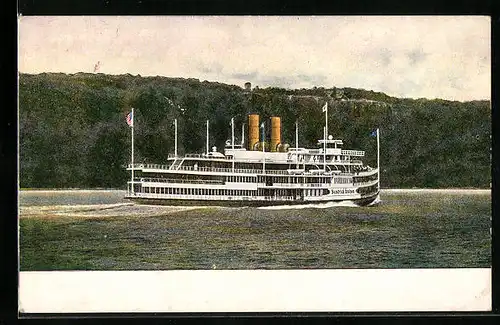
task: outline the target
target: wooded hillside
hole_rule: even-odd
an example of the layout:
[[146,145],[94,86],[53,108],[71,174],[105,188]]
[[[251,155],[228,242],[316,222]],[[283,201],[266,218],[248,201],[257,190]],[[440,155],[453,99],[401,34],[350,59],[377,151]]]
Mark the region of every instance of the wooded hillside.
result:
[[458,102],[435,99],[404,99],[391,97],[382,93],[350,88],[321,88],[289,90],[278,88],[253,89],[251,93],[238,86],[190,79],[77,73],[73,75],[50,73],[36,75],[21,74],[19,78],[19,121],[20,187],[25,188],[90,188],[94,187],[125,188],[129,174],[123,169],[130,159],[130,129],[125,122],[125,116],[133,106],[135,110],[135,139],[136,161],[164,163],[168,154],[174,152],[174,134],[173,121],[177,117],[179,125],[179,152],[203,152],[205,148],[205,122],[210,119],[210,144],[222,149],[226,140],[231,137],[230,118],[234,117],[239,142],[242,123],[247,123],[247,113],[261,114],[261,121],[272,116],[280,116],[282,121],[282,141],[295,147],[295,120],[299,121],[299,146],[315,146],[322,133],[324,118],[321,108],[327,100],[329,104],[329,134],[344,140],[344,148],[366,150],[365,162],[376,167],[376,139],[369,136],[372,130],[379,127],[381,131],[381,183],[383,188],[401,188],[490,187],[491,110],[489,101]]

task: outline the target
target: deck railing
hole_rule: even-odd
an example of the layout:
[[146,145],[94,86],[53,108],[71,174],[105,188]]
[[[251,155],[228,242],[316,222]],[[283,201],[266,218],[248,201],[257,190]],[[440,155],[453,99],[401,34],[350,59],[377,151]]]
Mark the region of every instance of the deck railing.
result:
[[[204,167],[184,166],[175,166],[171,169],[171,165],[149,164],[134,164],[134,169],[149,169],[170,170],[191,171],[212,172],[233,173],[256,174],[262,174],[264,173],[262,169],[247,169],[235,168],[234,170],[231,168]],[[269,170],[265,169],[265,174],[274,175],[288,175],[293,176],[295,175],[289,174],[287,170]],[[334,175],[338,176],[352,176],[352,173],[348,173],[343,172]],[[359,172],[369,172],[374,169],[369,169]],[[128,164],[128,169],[132,168],[132,164]],[[352,161],[357,163],[362,164],[362,161]]]
[[[352,185],[357,186],[369,186],[377,184],[378,180],[377,179],[364,182],[354,182],[335,184],[332,185],[330,182],[320,183],[279,183],[275,182],[267,187],[290,188],[322,188],[339,187],[343,187]],[[226,183],[224,181],[216,180],[195,180],[175,179],[153,178],[135,178],[133,182],[139,183],[150,182],[154,183],[175,184],[198,184],[223,185]],[[256,183],[263,187],[265,183]]]
[[[180,166],[179,168],[175,167],[170,170],[193,171],[212,172],[237,173],[256,174],[264,172],[260,169],[245,169],[235,168],[234,170],[231,168],[204,167],[184,166]],[[171,165],[150,164],[134,164],[134,169],[156,169],[169,170]],[[268,174],[279,174],[286,175],[289,173],[285,170],[266,170],[265,173]],[[132,168],[132,164],[128,164],[128,168]]]
[[216,180],[205,180],[201,179],[197,180],[180,179],[176,179],[154,178],[139,178],[135,180],[141,182],[146,182],[167,183],[172,183],[193,184],[220,184],[218,185],[224,184],[224,181]]
[[365,155],[365,153],[364,151],[356,150],[341,150],[341,155],[356,156],[361,156],[361,157]]
[[268,201],[292,201],[296,199],[292,196],[238,196],[216,195],[200,195],[178,194],[171,194],[149,193],[135,192],[133,193],[129,192],[128,195],[134,197],[168,199],[179,199],[202,200],[212,200],[229,201],[233,200],[244,201],[259,201],[263,200]]

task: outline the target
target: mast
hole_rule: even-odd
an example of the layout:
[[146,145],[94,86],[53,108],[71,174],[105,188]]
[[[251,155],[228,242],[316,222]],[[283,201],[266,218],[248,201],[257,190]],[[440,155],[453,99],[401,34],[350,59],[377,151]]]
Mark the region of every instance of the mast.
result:
[[242,129],[241,144],[241,145],[243,149],[244,141],[244,133],[245,123],[242,124]]
[[324,157],[323,168],[325,173],[326,171],[326,131],[327,133],[326,129],[326,125],[323,130],[324,142],[323,159]]
[[206,153],[208,156],[209,152],[209,120],[207,120],[206,123]]
[[131,163],[131,193],[134,194],[134,109],[132,106],[131,117]]
[[378,189],[380,192],[380,153],[379,146],[380,148],[379,135],[379,128],[377,128],[377,160],[378,178]]
[[263,172],[265,175],[265,122],[262,122],[261,126],[262,130],[262,143],[263,161]]
[[325,113],[325,125],[326,135],[325,140],[328,136],[328,102],[326,102],[324,107],[323,110]]
[[324,137],[324,165],[324,172],[326,172],[326,142],[328,135],[328,102],[326,102],[324,108],[323,106],[323,110],[325,113],[325,126],[323,131]]
[[177,119],[174,120],[175,136],[175,158],[177,158]]
[[298,163],[298,120],[296,120],[296,129],[295,136],[296,152],[296,166],[297,170],[299,168]]
[[232,171],[234,174],[234,117],[232,118],[231,119],[232,135]]

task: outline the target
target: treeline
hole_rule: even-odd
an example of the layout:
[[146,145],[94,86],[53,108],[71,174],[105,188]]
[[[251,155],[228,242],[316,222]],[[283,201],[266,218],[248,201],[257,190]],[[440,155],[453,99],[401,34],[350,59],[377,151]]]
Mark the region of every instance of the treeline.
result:
[[46,73],[35,75],[21,74],[19,78],[19,121],[20,187],[25,188],[103,187],[124,188],[129,175],[123,167],[130,161],[130,129],[125,122],[125,116],[133,106],[135,111],[135,161],[163,163],[174,150],[174,118],[179,120],[179,153],[203,152],[205,148],[205,122],[210,119],[210,144],[222,150],[227,139],[231,137],[230,119],[235,117],[237,141],[240,141],[242,123],[247,123],[247,113],[259,113],[264,120],[272,116],[280,116],[282,120],[282,141],[295,146],[295,121],[299,122],[299,146],[316,146],[324,124],[324,114],[321,109],[325,102],[329,103],[329,134],[344,140],[344,148],[366,150],[365,162],[372,166],[376,166],[376,139],[368,135],[377,127],[381,129],[381,144],[382,186],[388,188],[428,187],[433,188],[456,187],[490,187],[491,110],[489,101],[462,102],[439,100],[394,98],[382,93],[350,88],[320,88],[292,90],[277,88],[260,88],[249,92],[238,86],[190,79],[78,73],[74,75]]

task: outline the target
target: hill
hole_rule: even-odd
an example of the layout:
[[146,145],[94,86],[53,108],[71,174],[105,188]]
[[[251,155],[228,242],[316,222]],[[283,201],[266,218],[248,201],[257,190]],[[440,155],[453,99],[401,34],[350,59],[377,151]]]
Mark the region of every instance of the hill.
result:
[[19,118],[20,186],[24,188],[103,187],[124,188],[129,175],[122,167],[130,161],[130,129],[125,123],[125,116],[131,107],[135,107],[135,137],[136,161],[163,163],[174,150],[174,136],[173,121],[177,117],[179,125],[179,152],[202,152],[205,147],[205,121],[210,120],[211,135],[210,144],[222,148],[230,135],[230,119],[234,116],[238,131],[246,121],[248,113],[259,113],[262,118],[282,116],[282,140],[295,146],[295,121],[299,120],[300,146],[315,146],[317,139],[321,138],[324,118],[321,108],[327,100],[329,104],[329,133],[344,140],[346,148],[366,150],[366,163],[376,166],[376,138],[369,137],[370,131],[377,127],[381,128],[381,141],[382,187],[398,188],[419,187],[439,188],[454,187],[489,187],[491,180],[491,110],[489,101],[460,102],[435,99],[410,99],[390,97],[383,93],[351,88],[318,88],[308,89],[256,88],[249,92],[238,86],[192,79],[124,75],[43,73],[37,75],[19,74]]

